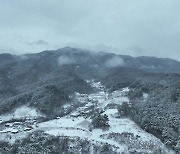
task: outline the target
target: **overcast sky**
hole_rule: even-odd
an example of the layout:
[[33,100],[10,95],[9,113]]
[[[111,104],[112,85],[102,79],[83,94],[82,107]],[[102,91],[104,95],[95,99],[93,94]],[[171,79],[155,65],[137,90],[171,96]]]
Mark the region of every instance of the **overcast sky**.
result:
[[55,49],[68,46],[83,48],[100,51],[105,51],[114,52],[120,54],[129,54],[133,56],[139,56],[143,55],[148,56],[167,57],[180,60],[180,0],[0,0],[0,53],[7,52],[15,53],[17,54],[31,52],[39,52],[48,49]]

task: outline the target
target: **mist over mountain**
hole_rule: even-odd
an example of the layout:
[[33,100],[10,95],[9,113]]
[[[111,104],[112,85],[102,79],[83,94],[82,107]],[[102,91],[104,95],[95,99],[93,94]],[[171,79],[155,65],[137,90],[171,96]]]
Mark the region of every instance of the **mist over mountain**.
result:
[[146,0],[92,0],[88,1],[78,0],[23,0],[0,0],[0,100],[0,154],[180,154],[180,42],[180,8],[180,0],[175,0]]
[[[116,80],[120,80],[124,82],[147,82],[157,84],[169,85],[169,82],[175,83],[179,81],[180,66],[180,62],[170,59],[166,59],[151,57],[134,57],[121,55],[117,55],[112,53],[96,52],[80,49],[67,47],[56,50],[50,51],[44,51],[39,53],[33,54],[16,55],[6,54],[0,54],[0,78],[1,100],[5,100],[20,94],[34,90],[45,85],[54,85],[58,88],[63,88],[65,92],[69,95],[75,92],[87,93],[92,92],[91,87],[83,80],[92,79],[101,80],[106,82],[106,83],[110,82],[112,84],[106,86],[114,86],[111,82],[118,84]],[[171,76],[177,80],[170,81]],[[177,73],[176,75],[170,74],[165,73]]]
[[[99,52],[95,52],[76,48],[67,47],[56,50],[50,50],[37,53],[18,55],[4,54],[0,54],[0,115],[8,114],[25,105],[36,109],[46,117],[46,121],[52,119],[58,116],[62,117],[79,108],[81,104],[75,99],[77,94],[88,95],[94,93],[98,90],[92,87],[89,82],[91,80],[100,82],[109,94],[127,87],[130,89],[128,95],[131,105],[128,109],[128,114],[126,115],[137,123],[143,129],[159,138],[164,143],[177,151],[178,151],[180,130],[179,126],[180,104],[180,62],[172,59],[159,58],[153,57],[133,57],[126,55],[118,55],[113,53]],[[65,104],[69,104],[70,108],[65,111],[64,106]],[[148,95],[147,100],[143,99],[144,95]]]
[[5,65],[6,63],[6,67],[12,68],[11,67],[11,65],[17,69],[21,69],[21,65],[22,65],[24,69],[25,67],[33,69],[33,67],[39,69],[40,69],[41,73],[48,73],[55,69],[61,69],[65,66],[70,65],[82,65],[94,68],[111,67],[121,66],[134,68],[141,69],[146,71],[162,73],[179,73],[180,71],[180,62],[172,59],[165,58],[147,57],[134,57],[123,55],[117,55],[113,53],[100,52],[96,52],[80,49],[68,47],[67,47],[56,50],[49,51],[45,51],[35,54],[27,54],[16,56],[18,55],[4,54],[0,54],[0,59],[3,59],[0,61],[1,67]]

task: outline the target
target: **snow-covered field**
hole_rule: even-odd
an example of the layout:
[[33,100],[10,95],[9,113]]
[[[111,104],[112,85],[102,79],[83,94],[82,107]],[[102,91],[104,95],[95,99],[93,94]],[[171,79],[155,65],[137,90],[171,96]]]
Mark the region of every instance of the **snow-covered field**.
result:
[[[118,143],[117,141],[112,138],[108,139],[105,139],[101,137],[101,136],[113,133],[117,133],[120,134],[125,132],[132,133],[135,135],[133,136],[138,136],[138,142],[140,142],[143,144],[152,144],[155,148],[161,147],[165,148],[165,147],[161,142],[161,141],[152,135],[146,132],[136,125],[134,122],[127,118],[121,118],[123,119],[116,118],[117,113],[117,109],[107,109],[104,114],[107,114],[109,118],[109,122],[110,126],[109,130],[105,131],[104,131],[100,129],[94,129],[91,131],[86,127],[89,122],[90,124],[91,120],[90,119],[86,119],[82,117],[73,118],[69,116],[64,117],[59,119],[53,120],[46,122],[40,124],[38,130],[42,130],[46,133],[51,135],[60,136],[78,137],[87,139],[91,141],[93,143],[97,142],[102,143],[106,143],[116,147],[120,153],[121,152],[125,151],[129,148],[128,147],[127,145]],[[82,124],[85,123],[85,125]],[[148,146],[147,149],[148,151]]]

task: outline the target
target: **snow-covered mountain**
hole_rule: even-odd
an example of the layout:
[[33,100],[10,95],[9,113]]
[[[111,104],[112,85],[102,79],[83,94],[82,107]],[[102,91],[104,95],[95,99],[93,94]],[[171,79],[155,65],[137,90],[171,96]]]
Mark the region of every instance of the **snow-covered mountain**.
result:
[[[5,153],[35,153],[38,151],[41,153],[54,153],[58,152],[71,153],[104,153],[104,151],[111,153],[161,153],[174,153],[168,147],[179,153],[180,149],[180,116],[180,62],[170,59],[164,59],[152,57],[136,57],[117,55],[112,53],[96,52],[67,47],[53,51],[44,51],[40,53],[20,55],[0,54],[0,136],[1,140],[0,145],[0,152]],[[24,146],[21,150],[17,147]],[[40,145],[35,145],[37,141]],[[48,140],[41,141],[46,138]]]

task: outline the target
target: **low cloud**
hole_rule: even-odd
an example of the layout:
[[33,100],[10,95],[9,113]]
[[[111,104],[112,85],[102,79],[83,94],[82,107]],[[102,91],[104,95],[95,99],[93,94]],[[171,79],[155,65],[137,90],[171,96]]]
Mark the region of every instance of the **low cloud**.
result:
[[37,45],[43,45],[41,46],[45,45],[49,45],[48,42],[47,42],[43,40],[39,40],[34,43]]
[[31,42],[26,42],[27,45],[32,46],[48,46],[49,44],[49,43],[43,40],[37,40],[39,41]]
[[58,59],[58,64],[61,66],[75,63],[76,61],[72,58],[65,56],[60,56]]
[[114,57],[106,61],[106,63],[105,63],[107,67],[113,67],[124,66],[124,62],[122,58],[118,57]]
[[123,55],[124,54],[135,56],[153,56],[173,58],[180,60],[180,56],[179,52],[180,46],[179,39],[180,41],[180,23],[179,19],[180,9],[180,0],[150,0],[146,1],[142,0],[112,0],[93,0],[89,1],[77,0],[56,0],[50,1],[38,0],[31,0],[27,1],[19,0],[1,0],[0,11],[0,17],[1,21],[0,28],[0,33],[1,39],[0,44],[0,48],[3,48],[0,53],[6,52],[15,53],[26,53],[39,52],[45,50],[51,50],[61,48],[65,46],[69,46],[91,50],[99,51],[112,52]]

